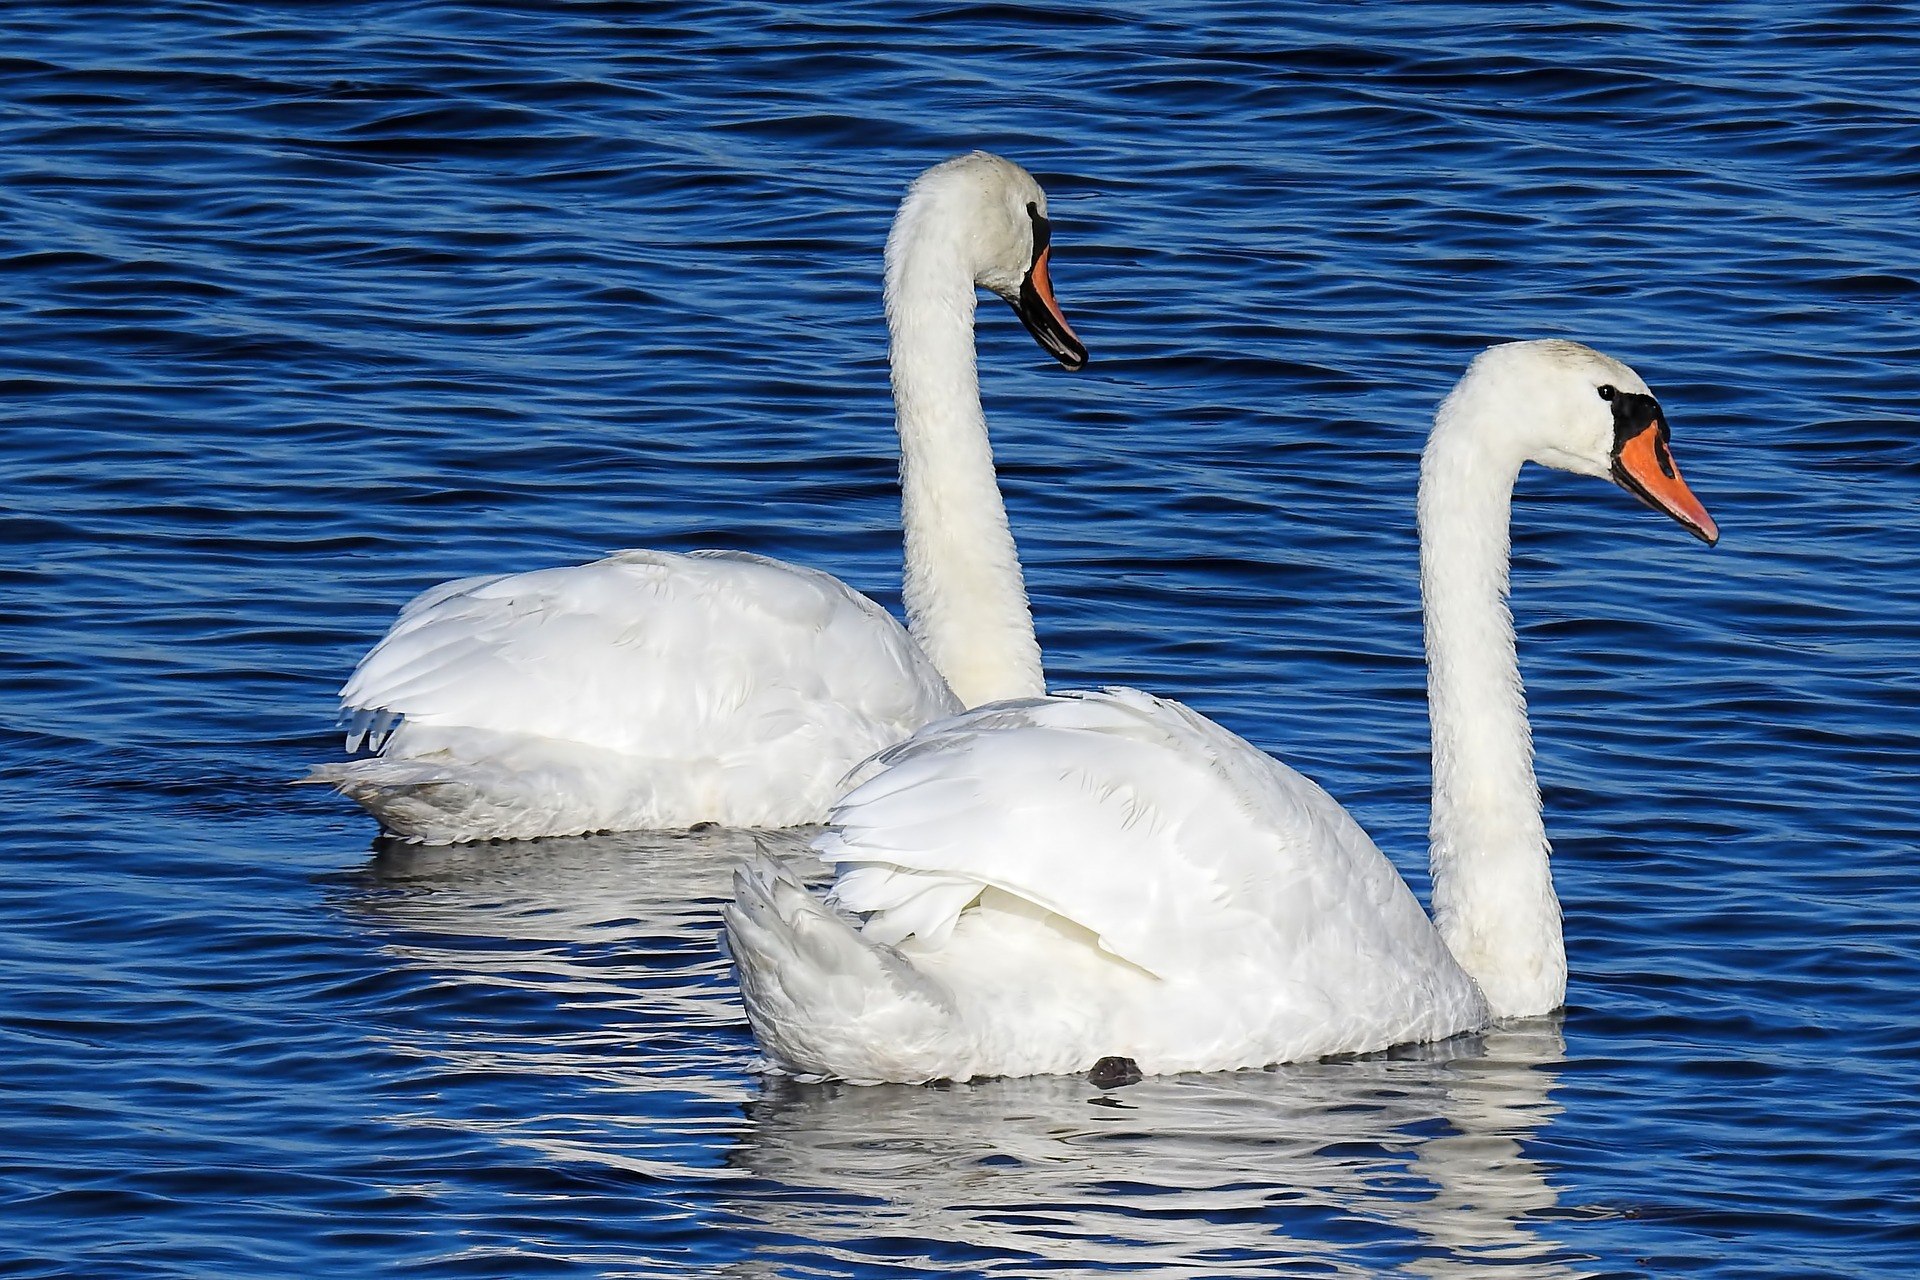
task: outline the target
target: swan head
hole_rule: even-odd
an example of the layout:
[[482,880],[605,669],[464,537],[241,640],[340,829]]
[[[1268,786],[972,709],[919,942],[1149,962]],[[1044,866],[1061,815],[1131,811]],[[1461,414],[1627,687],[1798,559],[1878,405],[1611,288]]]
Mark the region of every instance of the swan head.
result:
[[980,150],[932,166],[914,181],[902,203],[887,245],[888,292],[891,297],[904,288],[905,263],[923,249],[935,248],[958,257],[976,285],[1007,301],[1039,345],[1070,371],[1085,366],[1089,355],[1056,301],[1050,276],[1050,225],[1045,194],[1033,176],[1017,164]]
[[1577,342],[1551,338],[1494,345],[1477,356],[1449,400],[1498,399],[1495,417],[1515,433],[1524,458],[1544,465],[1612,481],[1652,508],[1669,516],[1710,546],[1718,540],[1718,526],[1684,481],[1670,451],[1668,422],[1657,399],[1637,373],[1625,364]]

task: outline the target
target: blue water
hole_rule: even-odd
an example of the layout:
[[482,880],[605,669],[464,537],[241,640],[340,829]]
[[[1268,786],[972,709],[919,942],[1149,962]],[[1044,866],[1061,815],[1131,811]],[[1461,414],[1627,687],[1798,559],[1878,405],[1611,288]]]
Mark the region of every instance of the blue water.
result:
[[[428,1276],[1901,1276],[1920,1272],[1920,575],[1920,15],[1876,4],[1166,5],[238,4],[198,3],[14,7],[0,51],[0,437],[5,860],[0,862],[0,1275],[109,1277]],[[1159,1080],[1103,1095],[1079,1078],[865,1091],[764,1081],[714,935],[737,835],[617,837],[431,852],[374,851],[372,823],[339,798],[287,782],[336,752],[331,695],[407,595],[446,577],[580,560],[620,546],[735,546],[822,566],[895,605],[898,549],[877,256],[899,190],[922,166],[977,145],[1026,162],[1053,194],[1056,285],[1095,362],[1064,375],[997,305],[982,310],[981,368],[1005,484],[1054,684],[1128,682],[1185,699],[1322,780],[1423,886],[1425,739],[1411,497],[1426,416],[1474,349],[1496,338],[1573,335],[1632,362],[1664,398],[1682,467],[1726,532],[1712,552],[1606,485],[1529,471],[1516,506],[1514,598],[1573,970],[1565,1017],[1376,1060]]]

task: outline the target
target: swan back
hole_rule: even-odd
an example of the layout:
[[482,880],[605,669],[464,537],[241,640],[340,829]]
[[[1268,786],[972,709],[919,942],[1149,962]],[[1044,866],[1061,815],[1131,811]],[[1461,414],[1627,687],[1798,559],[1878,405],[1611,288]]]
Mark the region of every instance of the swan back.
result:
[[1447,954],[1412,893],[1363,830],[1317,784],[1180,704],[1121,689],[987,706],[932,726],[878,758],[873,774],[838,806],[815,851],[838,868],[834,900],[864,917],[867,940],[893,948],[948,993],[965,1036],[946,1072],[995,1074],[1082,1069],[1109,1053],[1134,1058],[1147,1071],[1206,1069],[1372,1049],[1453,1032],[1485,1016],[1479,991]]
[[779,826],[819,820],[851,764],[959,705],[906,633],[881,607],[825,573],[744,553],[627,551],[590,564],[450,582],[417,597],[356,669],[341,698],[350,718],[349,751],[364,741],[382,755],[324,766],[313,774],[374,808],[389,832],[437,843],[480,838],[521,838],[720,821],[733,825]]

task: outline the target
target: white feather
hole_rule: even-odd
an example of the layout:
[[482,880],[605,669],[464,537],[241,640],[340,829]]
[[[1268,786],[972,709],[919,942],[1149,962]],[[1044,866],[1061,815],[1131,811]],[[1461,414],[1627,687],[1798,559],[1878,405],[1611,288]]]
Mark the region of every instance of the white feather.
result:
[[[734,934],[732,951],[752,1024],[776,1067],[805,1076],[906,1081],[1085,1070],[1103,1056],[1131,1057],[1147,1073],[1257,1066],[1443,1038],[1502,1018],[1549,1012],[1564,999],[1564,957],[1506,603],[1507,507],[1520,464],[1529,457],[1606,475],[1618,392],[1645,391],[1630,369],[1575,344],[1547,342],[1497,348],[1478,359],[1440,412],[1424,461],[1420,506],[1435,762],[1432,866],[1438,921],[1430,920],[1398,873],[1350,815],[1309,779],[1183,706],[1126,689],[993,704],[930,725],[869,763],[813,848],[838,871],[828,905],[802,895]],[[912,1054],[891,1055],[869,1010],[913,1008]],[[839,984],[811,981],[809,953],[787,936],[803,925],[816,946],[830,946]],[[1710,538],[1714,528],[1665,461],[1675,511]],[[888,974],[883,990],[860,986],[859,946]],[[776,981],[788,999],[761,998]]]
[[926,720],[958,709],[954,698],[903,628],[875,605],[826,574],[739,553],[681,555],[631,551],[585,566],[476,580],[411,607],[357,669],[342,698],[351,709],[348,743],[369,717],[402,716],[379,757],[322,767],[314,775],[370,805],[390,829],[434,843],[685,825],[705,819],[743,826],[779,826],[819,820],[851,762],[903,737]]
[[[1450,961],[1417,902],[1389,862],[1343,810],[1314,783],[1181,705],[1125,689],[990,706],[938,723],[883,755],[883,769],[838,805],[814,851],[839,869],[831,900],[866,919],[860,932],[913,965],[955,1010],[933,1064],[918,1079],[1079,1069],[1106,1055],[1133,1057],[1149,1072],[1204,1069],[1384,1047],[1404,1039],[1429,1039],[1484,1020],[1485,1006],[1472,982]],[[799,1074],[848,1077],[841,1055],[869,1051],[845,1039],[859,1029],[819,1005],[800,1010],[808,1033],[748,1001],[757,1027],[781,1038],[776,1060]],[[736,938],[734,952],[744,974],[768,967],[767,958]]]
[[1033,210],[1045,210],[1045,196],[1022,168],[977,152],[928,170],[907,193],[887,248],[887,305],[902,465],[907,601],[914,637],[874,602],[820,572],[741,553],[626,551],[591,564],[451,582],[418,595],[354,672],[341,695],[347,748],[380,755],[316,768],[307,780],[331,784],[364,805],[393,833],[433,843],[687,825],[778,826],[820,821],[848,769],[873,752],[969,702],[1041,692],[1040,658],[1015,548],[998,491],[974,367],[973,322],[978,285],[1018,297],[1024,275],[1035,270]]

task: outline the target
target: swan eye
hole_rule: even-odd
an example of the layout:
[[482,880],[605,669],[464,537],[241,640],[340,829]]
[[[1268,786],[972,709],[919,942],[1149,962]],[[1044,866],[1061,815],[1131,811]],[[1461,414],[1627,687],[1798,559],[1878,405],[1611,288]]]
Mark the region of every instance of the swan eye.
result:
[[1617,390],[1612,384],[1603,384],[1598,389],[1598,394],[1601,399],[1605,401],[1610,401],[1614,400],[1617,394]]

